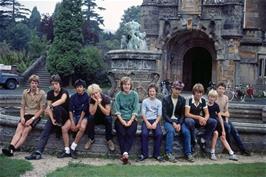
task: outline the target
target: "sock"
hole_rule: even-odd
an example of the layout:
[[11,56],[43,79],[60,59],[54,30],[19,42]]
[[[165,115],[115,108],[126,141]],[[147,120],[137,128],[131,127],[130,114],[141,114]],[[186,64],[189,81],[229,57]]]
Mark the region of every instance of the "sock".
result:
[[123,155],[128,155],[128,152],[124,152]]
[[233,155],[234,153],[231,149],[229,152],[230,155]]
[[215,149],[211,149],[210,153],[211,152],[213,154],[215,154]]
[[65,150],[66,154],[70,154],[70,148],[69,147],[65,147]]
[[77,146],[77,145],[74,141],[71,145],[71,149],[75,151],[75,150]]
[[123,155],[124,156],[128,157],[128,152],[124,152]]

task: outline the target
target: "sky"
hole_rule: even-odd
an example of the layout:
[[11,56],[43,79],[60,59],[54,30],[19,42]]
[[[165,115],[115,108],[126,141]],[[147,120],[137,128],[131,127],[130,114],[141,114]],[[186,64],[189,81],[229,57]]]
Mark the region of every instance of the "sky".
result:
[[[142,4],[143,0],[95,0],[98,5],[98,6],[106,8],[106,10],[98,13],[102,16],[103,16],[104,20],[104,25],[106,25],[102,27],[104,30],[114,32],[118,29],[121,18],[124,13],[124,9],[125,10],[129,7],[133,6],[140,5]],[[48,14],[52,15],[53,12],[56,4],[62,0],[18,0],[18,2],[19,2],[27,8],[31,10],[32,10],[34,6],[37,6],[38,11],[42,14]]]

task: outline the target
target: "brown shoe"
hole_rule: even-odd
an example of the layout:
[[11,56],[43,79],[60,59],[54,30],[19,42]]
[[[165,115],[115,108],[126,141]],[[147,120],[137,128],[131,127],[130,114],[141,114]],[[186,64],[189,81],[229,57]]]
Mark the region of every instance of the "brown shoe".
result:
[[115,151],[115,146],[113,142],[111,141],[113,140],[108,140],[107,143],[108,149],[111,151]]
[[92,144],[96,141],[94,140],[89,139],[85,145],[84,148],[85,149],[87,150],[91,148]]

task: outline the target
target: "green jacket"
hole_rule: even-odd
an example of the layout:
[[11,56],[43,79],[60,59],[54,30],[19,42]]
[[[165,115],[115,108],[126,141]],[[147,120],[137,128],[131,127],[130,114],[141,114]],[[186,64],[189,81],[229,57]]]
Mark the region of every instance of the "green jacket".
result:
[[115,97],[114,108],[114,114],[117,115],[121,115],[121,117],[125,120],[129,120],[132,116],[134,113],[137,117],[139,110],[139,98],[137,92],[136,92],[132,90],[127,94],[122,91],[118,92]]

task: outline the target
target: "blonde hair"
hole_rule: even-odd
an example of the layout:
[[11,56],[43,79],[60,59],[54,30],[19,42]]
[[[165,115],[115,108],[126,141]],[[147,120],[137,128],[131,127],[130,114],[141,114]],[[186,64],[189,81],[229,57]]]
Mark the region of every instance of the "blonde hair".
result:
[[33,81],[39,83],[39,76],[38,76],[34,74],[30,76],[28,80],[29,84],[30,83]]
[[216,97],[217,99],[218,95],[218,94],[216,90],[212,89],[211,89],[208,94],[208,96]]
[[120,81],[120,87],[121,91],[125,91],[123,89],[123,85],[127,83],[128,82],[130,82],[131,87],[129,88],[132,89],[132,81],[130,77],[124,76],[126,77],[122,77]]
[[96,92],[99,91],[101,94],[102,90],[98,84],[90,84],[92,85],[88,86],[87,91],[89,95],[91,95]]
[[204,92],[204,86],[200,83],[196,83],[193,87],[192,92],[194,96],[195,92],[205,93]]

